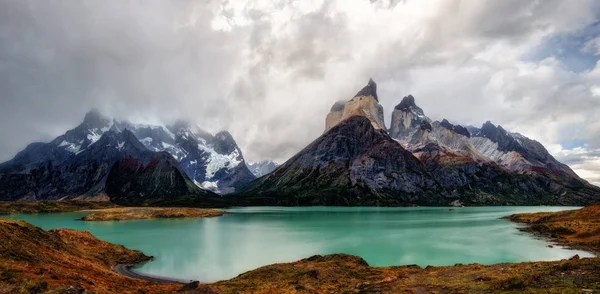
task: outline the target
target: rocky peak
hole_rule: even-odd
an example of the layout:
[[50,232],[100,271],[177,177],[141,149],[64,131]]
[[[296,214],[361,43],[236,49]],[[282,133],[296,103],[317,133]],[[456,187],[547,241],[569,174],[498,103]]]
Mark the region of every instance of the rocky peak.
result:
[[440,122],[440,126],[459,134],[464,136],[469,137],[471,136],[467,128],[463,127],[460,125],[454,125],[450,123],[447,119],[443,119],[441,123]]
[[230,154],[237,150],[237,145],[231,134],[227,131],[222,131],[214,135],[214,149],[217,153],[222,154]]
[[411,111],[417,114],[418,115],[424,115],[424,113],[422,109],[416,105],[414,96],[410,95],[404,97],[400,103],[395,107],[395,110],[407,111]]
[[98,128],[98,129],[106,127],[111,123],[110,119],[104,116],[96,109],[93,109],[86,113],[86,114],[83,121],[83,124],[92,129]]
[[[425,116],[423,110],[415,104],[415,98],[411,95],[409,95],[404,97],[400,103],[395,107],[392,113],[392,119],[390,129],[390,135],[394,138],[404,142],[410,141],[414,134],[423,126],[427,129],[431,129],[431,120]],[[424,121],[426,124],[422,125]]]
[[514,137],[509,134],[505,129],[500,126],[496,126],[489,121],[483,124],[479,134],[478,135],[489,139],[493,142],[498,143],[498,149],[502,151],[509,152],[507,151],[526,152],[523,148]]
[[378,99],[376,91],[376,84],[371,78],[368,84],[350,100],[342,104],[341,102],[337,102],[332,106],[331,110],[326,119],[326,125],[325,132],[326,132],[342,121],[354,116],[363,116],[370,120],[374,128],[386,130],[383,117],[383,107],[378,103]]
[[356,97],[367,96],[371,96],[377,101],[378,101],[377,90],[377,86],[375,82],[370,77],[368,84],[358,92],[355,96]]

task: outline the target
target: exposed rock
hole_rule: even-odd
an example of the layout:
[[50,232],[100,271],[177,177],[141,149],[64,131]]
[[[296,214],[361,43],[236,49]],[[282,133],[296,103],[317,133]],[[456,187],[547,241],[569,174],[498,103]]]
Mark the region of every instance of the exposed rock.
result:
[[464,204],[462,203],[458,200],[455,200],[451,202],[450,205],[450,206],[457,207],[464,207]]
[[421,130],[427,131],[431,132],[433,130],[432,126],[429,122],[425,121],[422,121],[420,127]]
[[426,201],[434,202],[436,197],[427,198],[424,193],[426,187],[436,190],[436,184],[427,173],[421,163],[398,143],[388,136],[386,132],[373,128],[371,121],[363,116],[354,116],[343,121],[334,127],[270,174],[253,182],[242,192],[236,196],[236,200],[246,204],[287,205],[357,205],[361,204],[374,205],[388,205]]
[[371,79],[369,79],[368,84],[355,95],[355,97],[366,97],[371,96],[378,102],[377,90],[377,86],[375,82]]
[[418,130],[423,129],[423,130],[427,129],[432,130],[431,125],[431,120],[425,116],[423,110],[415,104],[414,96],[410,95],[403,98],[401,102],[394,109],[392,113],[392,118],[390,128],[390,136],[395,139],[399,140],[400,142],[407,143],[415,134]]
[[331,111],[326,118],[326,125],[325,132],[326,132],[342,121],[354,116],[363,116],[369,119],[375,129],[379,129],[386,130],[383,115],[383,107],[378,102],[375,82],[371,79],[368,84],[362,90],[358,92],[356,96],[344,104],[343,111],[340,102],[336,102],[332,107]]
[[329,114],[327,115],[326,119],[326,123],[325,132],[326,132],[342,120],[342,119],[345,103],[344,101],[337,101],[332,107]]
[[459,125],[455,125],[451,124],[448,120],[444,119],[443,120],[439,125],[458,134],[468,137],[470,137],[470,133],[469,132],[466,128]]

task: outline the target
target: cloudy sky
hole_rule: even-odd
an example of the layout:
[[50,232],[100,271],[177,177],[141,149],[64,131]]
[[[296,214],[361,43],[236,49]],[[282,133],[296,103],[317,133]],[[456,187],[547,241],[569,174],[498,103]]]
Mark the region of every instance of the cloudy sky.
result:
[[588,0],[553,1],[498,0],[282,0],[120,1],[54,1],[0,0],[0,161],[7,160],[32,141],[48,141],[79,123],[88,109],[96,108],[110,116],[142,122],[170,122],[178,118],[187,119],[212,132],[225,129],[231,132],[249,161],[272,159],[283,162],[323,132],[326,113],[335,101],[350,98],[372,77],[378,83],[379,97],[386,110],[387,124],[393,107],[410,92],[432,120],[446,118],[454,123],[480,125],[488,120],[542,142],[557,158],[568,164],[581,176],[600,185],[600,41],[600,1]]

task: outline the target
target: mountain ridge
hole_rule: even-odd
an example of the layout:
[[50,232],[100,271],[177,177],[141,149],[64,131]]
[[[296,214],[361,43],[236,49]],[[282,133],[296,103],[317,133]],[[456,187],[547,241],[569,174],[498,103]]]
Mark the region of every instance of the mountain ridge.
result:
[[405,96],[393,111],[389,132],[383,126],[383,116],[374,115],[373,109],[382,109],[373,92],[375,83],[371,79],[368,85],[356,95],[368,95],[372,99],[357,103],[356,97],[344,103],[336,102],[327,117],[325,132],[311,143],[271,173],[252,182],[241,191],[231,197],[241,205],[384,205],[391,206],[414,205],[448,205],[452,203],[471,205],[582,205],[600,201],[600,188],[591,185],[579,177],[567,166],[555,160],[542,145],[535,141],[509,132],[488,122],[484,123],[481,129],[452,124],[448,120],[432,121],[416,103],[413,95]]

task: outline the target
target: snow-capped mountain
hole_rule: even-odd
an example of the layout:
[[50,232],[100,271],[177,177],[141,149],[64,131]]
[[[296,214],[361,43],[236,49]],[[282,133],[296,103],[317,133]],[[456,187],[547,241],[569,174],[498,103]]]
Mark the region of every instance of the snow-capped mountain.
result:
[[[96,194],[90,190],[102,182],[112,164],[121,157],[139,157],[141,163],[146,162],[157,152],[167,152],[177,161],[178,166],[198,187],[224,193],[230,192],[241,185],[255,178],[247,168],[240,149],[228,132],[221,132],[213,136],[209,133],[183,122],[176,123],[171,126],[136,124],[125,121],[111,120],[101,115],[98,111],[93,110],[86,114],[82,123],[75,128],[47,143],[32,143],[12,159],[0,165],[0,199],[53,199]],[[95,179],[82,181],[74,172],[72,177],[66,177],[74,170],[86,173]],[[68,182],[75,179],[81,187],[69,189],[74,183]],[[65,178],[57,182],[48,179]],[[57,183],[64,183],[65,187],[56,186]],[[21,187],[16,187],[16,183],[21,183]],[[95,187],[94,191],[102,190]],[[138,151],[132,153],[133,148]]]
[[199,187],[220,193],[227,193],[255,178],[247,167],[241,151],[233,138],[226,130],[213,135],[184,121],[179,121],[171,125],[166,126],[135,124],[128,122],[121,122],[115,123],[115,127],[120,130],[127,129],[131,130],[136,136],[149,150],[157,152],[165,151],[172,155],[178,162],[180,167]]
[[274,161],[268,160],[258,162],[250,163],[249,162],[248,167],[250,170],[257,178],[267,174],[271,172],[280,165]]

